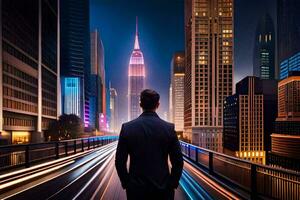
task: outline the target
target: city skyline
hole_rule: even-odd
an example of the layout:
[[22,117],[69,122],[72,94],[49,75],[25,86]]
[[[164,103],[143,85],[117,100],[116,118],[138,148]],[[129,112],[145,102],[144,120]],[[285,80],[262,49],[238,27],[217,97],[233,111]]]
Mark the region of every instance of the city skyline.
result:
[[161,192],[161,197],[170,194],[171,199],[270,199],[297,200],[300,195],[300,0],[98,0],[0,0],[0,199],[124,199],[134,193],[147,193],[144,199],[161,199],[154,196]]
[[[131,53],[132,43],[134,39],[134,34],[133,34],[135,18],[139,16],[139,31],[144,40],[140,41],[142,46],[146,64],[149,68],[147,70],[147,79],[146,86],[150,87],[158,91],[161,95],[161,106],[158,111],[161,118],[169,107],[169,82],[171,79],[169,70],[170,60],[174,52],[184,50],[184,24],[183,20],[184,16],[184,7],[183,0],[168,1],[169,0],[157,1],[142,1],[130,0],[129,3],[122,1],[110,1],[90,0],[91,8],[91,30],[97,28],[103,40],[106,58],[105,59],[105,65],[107,69],[107,76],[113,87],[119,91],[118,95],[120,100],[120,119],[127,119],[127,78],[119,76],[119,74],[127,73],[127,65]],[[255,30],[259,20],[267,11],[275,22],[276,6],[272,0],[267,0],[263,1],[257,0],[249,1],[235,0],[235,6],[236,10],[235,17],[240,20],[235,20],[235,52],[242,52],[235,59],[235,73],[234,84],[247,75],[252,75],[253,65],[252,67]],[[159,9],[154,13],[150,12],[151,9]],[[258,3],[262,5],[258,8],[254,6]],[[256,9],[255,13],[251,12],[251,9]]]

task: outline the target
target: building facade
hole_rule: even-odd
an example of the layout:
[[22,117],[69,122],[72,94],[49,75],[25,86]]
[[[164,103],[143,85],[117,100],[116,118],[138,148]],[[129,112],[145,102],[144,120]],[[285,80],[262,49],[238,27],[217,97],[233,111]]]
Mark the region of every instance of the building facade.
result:
[[185,3],[185,57],[185,96],[184,115],[184,136],[194,144],[206,148],[222,152],[223,113],[223,102],[226,96],[232,95],[233,77],[233,58],[234,36],[233,10],[234,4],[233,0],[187,0]]
[[285,63],[281,63],[286,61],[290,58],[300,52],[300,21],[298,20],[300,17],[300,1],[296,0],[277,0],[277,31],[278,37],[277,35],[278,47],[278,61],[280,68],[282,67],[284,71],[283,72],[279,71],[280,75],[279,78],[282,79],[288,77],[288,72],[285,71],[286,69],[289,70],[289,68],[285,68]]
[[270,16],[266,13],[260,20],[257,26],[255,39],[253,65],[253,72],[254,76],[259,77],[262,79],[275,79],[275,30],[273,21]]
[[[77,114],[84,122],[86,127],[89,126],[89,94],[90,90],[89,83],[90,85],[89,78],[91,69],[90,62],[90,36],[89,13],[89,1],[85,0],[64,0],[60,2],[61,18],[60,16],[61,24],[60,28],[61,32],[61,54],[60,58],[62,83],[62,112],[66,114]],[[71,87],[78,85],[80,88],[73,88],[80,93],[76,94],[76,98],[74,98],[74,93],[64,93],[69,89],[63,87],[69,87],[66,83],[75,78],[79,84],[71,85]],[[69,108],[71,107],[65,103],[72,102],[72,105],[79,106],[75,108]],[[74,110],[78,110],[78,113],[73,113]]]
[[118,104],[117,93],[116,89],[112,88],[110,88],[110,131],[114,133],[117,133],[119,131],[118,122]]
[[141,50],[140,50],[138,34],[138,25],[136,21],[136,31],[135,38],[134,49],[132,52],[129,63],[128,74],[128,119],[129,121],[134,119],[138,117],[141,113],[140,103],[140,95],[141,91],[145,88],[145,66],[143,54]]
[[181,132],[183,132],[184,124],[184,76],[185,70],[184,66],[185,64],[184,57],[184,52],[178,52],[173,55],[173,57],[171,63],[171,86],[172,88],[171,93],[171,97],[172,101],[171,112],[172,119],[171,120],[175,125],[175,130]]
[[101,130],[102,127],[100,126],[99,121],[102,113],[105,117],[106,115],[106,92],[105,88],[106,88],[105,80],[104,53],[104,49],[102,41],[97,30],[91,32],[91,65],[90,88],[90,99],[89,97],[90,105],[90,126],[92,129]]
[[60,94],[59,59],[59,8],[59,1],[55,0],[44,1],[40,0],[19,1],[15,0],[2,0],[0,4],[1,15],[0,20],[0,134],[0,144],[16,144],[32,142],[43,142],[43,131],[47,129],[50,122],[56,120],[60,113],[60,106],[58,102]]
[[173,123],[173,97],[172,92],[173,94],[172,90],[173,92],[172,85],[172,79],[170,84],[169,91],[169,105],[168,120],[169,122]]
[[224,102],[224,128],[223,132],[224,140],[224,152],[231,155],[254,162],[264,164],[266,163],[266,151],[270,150],[270,136],[272,131],[272,127],[276,117],[276,92],[277,84],[275,80],[263,80],[257,77],[246,77],[236,85],[236,94],[227,97]]
[[284,60],[280,63],[280,80],[287,78],[290,72],[295,71],[300,71],[300,50],[299,52],[292,56]]
[[291,72],[287,78],[280,81],[278,85],[278,116],[275,123],[275,129],[271,137],[272,145],[269,162],[273,165],[300,171],[300,72]]

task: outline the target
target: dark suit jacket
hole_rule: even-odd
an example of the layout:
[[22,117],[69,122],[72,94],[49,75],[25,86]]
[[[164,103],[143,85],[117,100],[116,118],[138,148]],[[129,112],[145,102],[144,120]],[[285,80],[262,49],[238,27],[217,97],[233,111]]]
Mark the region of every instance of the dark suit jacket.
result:
[[[123,188],[126,189],[130,189],[137,191],[160,191],[177,188],[182,171],[183,165],[183,160],[179,142],[174,129],[174,124],[166,122],[159,118],[155,112],[145,112],[136,119],[130,122],[123,124],[120,134],[116,155],[115,165]],[[168,161],[168,156],[170,157],[170,161],[172,166],[170,174],[169,170]],[[130,158],[129,172],[127,169],[127,164],[128,155]]]

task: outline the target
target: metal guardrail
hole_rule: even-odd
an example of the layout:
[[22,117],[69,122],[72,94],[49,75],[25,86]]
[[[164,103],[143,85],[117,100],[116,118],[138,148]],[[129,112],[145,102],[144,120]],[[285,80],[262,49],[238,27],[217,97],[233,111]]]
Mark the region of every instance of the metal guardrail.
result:
[[38,143],[26,144],[10,145],[0,146],[0,171],[22,166],[29,167],[32,163],[39,162],[49,159],[57,159],[61,157],[66,156],[94,148],[99,147],[112,142],[119,138],[116,136],[98,136],[96,137],[83,138],[68,140],[64,140],[52,142]]
[[183,155],[203,169],[203,168],[211,175],[220,178],[251,195],[251,199],[255,199],[266,198],[275,199],[300,200],[300,173],[292,171],[259,164],[254,163],[244,160],[195,146],[181,141],[181,147]]

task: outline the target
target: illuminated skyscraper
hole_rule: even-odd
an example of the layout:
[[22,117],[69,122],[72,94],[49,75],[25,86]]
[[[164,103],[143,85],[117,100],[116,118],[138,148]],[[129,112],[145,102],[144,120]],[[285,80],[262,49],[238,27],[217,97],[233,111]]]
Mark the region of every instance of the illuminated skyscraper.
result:
[[145,85],[145,67],[143,55],[142,51],[140,50],[138,34],[138,23],[136,20],[136,31],[135,38],[134,49],[132,52],[129,63],[128,76],[128,120],[132,120],[138,117],[141,113],[141,109],[139,104],[140,100],[140,94],[143,89],[144,89]]
[[[78,82],[76,90],[80,93],[64,93],[68,88],[62,88],[62,111],[66,114],[76,114],[84,120],[85,126],[89,126],[89,93],[90,89],[89,84],[90,84],[89,80],[91,68],[90,63],[90,37],[89,14],[89,0],[60,0],[61,18],[61,55],[60,59],[61,65],[62,87],[67,86],[66,82],[70,80]],[[72,108],[65,103],[73,101],[73,105],[79,105],[79,109]],[[78,110],[78,113],[73,113],[74,110]],[[75,87],[74,83],[71,87]],[[76,98],[73,98],[75,94]]]
[[117,93],[116,89],[112,88],[110,88],[110,131],[114,133],[117,133],[118,131],[118,108]]
[[91,128],[95,128],[98,130],[102,129],[101,128],[99,122],[101,114],[102,114],[106,117],[106,101],[105,78],[104,55],[104,49],[102,41],[99,35],[99,34],[98,30],[94,30],[96,31],[91,32],[91,62],[90,91],[90,99],[89,97],[90,105],[90,124]]
[[260,20],[257,26],[254,49],[253,60],[253,72],[254,76],[260,77],[262,79],[275,79],[275,30],[273,22],[271,18],[268,14],[265,14]]
[[26,1],[12,0],[1,0],[0,3],[0,144],[16,144],[32,142],[43,142],[43,131],[48,128],[49,123],[55,121],[60,114],[60,97],[59,54],[59,39],[60,35],[59,28],[59,0],[53,0],[46,1],[38,0],[30,0]]
[[182,132],[184,127],[184,69],[184,63],[185,65],[184,57],[184,53],[182,52],[178,52],[173,55],[173,57],[171,63],[171,87],[172,85],[171,95],[172,103],[171,101],[172,107],[171,113],[172,119],[171,121],[175,124],[175,130],[178,131]]
[[223,110],[223,102],[226,97],[232,94],[233,78],[233,58],[234,34],[233,11],[233,0],[187,0],[185,4],[185,55],[186,62],[185,79],[184,132],[184,136],[194,144],[210,149],[218,151],[222,151]]

